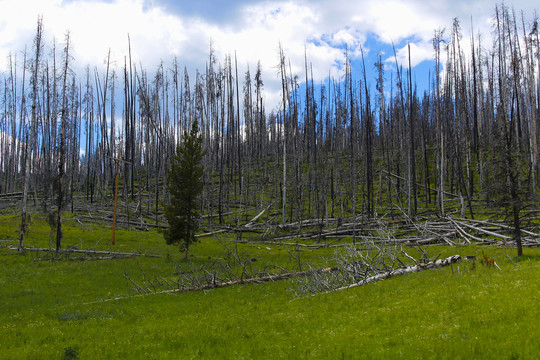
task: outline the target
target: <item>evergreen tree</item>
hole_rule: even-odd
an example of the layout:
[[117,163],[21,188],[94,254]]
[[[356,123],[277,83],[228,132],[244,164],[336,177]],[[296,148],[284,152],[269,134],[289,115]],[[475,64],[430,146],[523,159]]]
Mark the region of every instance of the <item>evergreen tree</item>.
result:
[[171,204],[166,206],[165,211],[165,215],[170,227],[163,233],[167,244],[174,244],[178,243],[180,250],[185,251],[185,258],[187,258],[190,245],[197,241],[195,235],[199,228],[200,212],[199,197],[203,189],[203,184],[202,180],[203,172],[203,166],[201,162],[205,154],[202,144],[202,137],[198,132],[198,122],[195,120],[189,133],[185,131],[182,145],[178,145],[175,157],[171,161],[171,166],[167,175],[168,187],[170,194]]

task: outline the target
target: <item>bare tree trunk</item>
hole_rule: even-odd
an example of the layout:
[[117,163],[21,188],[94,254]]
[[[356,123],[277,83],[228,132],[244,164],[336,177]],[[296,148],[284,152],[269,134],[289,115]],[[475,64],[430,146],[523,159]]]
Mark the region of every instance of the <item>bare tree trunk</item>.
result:
[[411,212],[412,218],[416,217],[417,209],[417,197],[416,174],[415,145],[414,138],[414,131],[415,133],[414,124],[415,119],[414,112],[413,94],[412,87],[412,72],[410,52],[410,44],[408,44],[409,75],[409,106],[410,146],[410,162],[411,166],[410,170],[411,174],[410,182],[412,182],[412,188],[413,208]]
[[68,31],[65,36],[64,55],[63,83],[62,92],[62,98],[60,132],[59,154],[57,186],[58,186],[57,208],[57,219],[56,224],[57,228],[56,239],[56,251],[58,252],[61,247],[61,242],[63,233],[62,230],[62,214],[64,203],[64,190],[63,186],[65,171],[65,165],[66,149],[65,140],[66,124],[68,113],[67,77],[68,77],[70,54],[70,35]]
[[288,92],[287,90],[287,86],[285,62],[285,57],[280,43],[279,49],[280,61],[280,68],[282,84],[283,117],[282,118],[282,128],[279,130],[283,132],[283,168],[282,201],[282,220],[284,226],[286,223],[286,196],[287,174],[287,122],[286,120],[287,116],[286,109]]
[[36,35],[34,40],[35,50],[35,57],[32,72],[32,110],[30,128],[30,134],[27,145],[25,172],[23,194],[22,214],[20,232],[19,247],[19,251],[24,251],[24,241],[27,230],[27,212],[28,194],[32,169],[32,165],[33,155],[32,150],[34,146],[36,136],[37,116],[36,110],[37,104],[38,82],[38,78],[40,63],[40,58],[42,46],[42,18],[38,16]]

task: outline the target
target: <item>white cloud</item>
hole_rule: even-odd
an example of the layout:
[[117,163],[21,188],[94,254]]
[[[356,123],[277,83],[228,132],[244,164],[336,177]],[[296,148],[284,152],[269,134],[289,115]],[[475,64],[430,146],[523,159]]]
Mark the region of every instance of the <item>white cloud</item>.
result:
[[379,37],[383,41],[387,43],[396,42],[411,36],[415,36],[425,40],[431,37],[433,29],[440,25],[437,16],[427,16],[423,7],[410,3],[406,3],[399,1],[379,1],[372,4],[368,10],[367,17],[354,18],[360,23],[365,22],[369,24],[369,29]]
[[[109,1],[79,0],[67,2],[59,0],[0,0],[0,70],[6,70],[8,53],[23,51],[25,45],[31,47],[38,15],[43,14],[46,42],[51,45],[53,36],[58,43],[63,41],[66,30],[70,30],[76,63],[80,66],[102,66],[110,47],[113,61],[121,68],[128,53],[127,35],[130,35],[134,62],[152,71],[163,61],[169,64],[174,56],[192,72],[196,69],[203,71],[208,58],[209,42],[213,41],[217,59],[222,62],[225,55],[237,52],[239,72],[243,73],[248,63],[253,72],[258,60],[262,64],[267,100],[267,108],[271,109],[279,104],[280,79],[276,68],[279,62],[277,51],[280,42],[294,72],[303,80],[305,51],[312,66],[315,80],[321,80],[330,72],[335,76],[340,76],[345,45],[352,56],[359,56],[360,45],[367,51],[365,41],[369,34],[388,44],[411,39],[412,66],[432,57],[431,39],[436,28],[446,27],[448,35],[454,17],[460,17],[465,33],[470,27],[470,17],[474,18],[474,28],[489,36],[491,18],[494,12],[494,2],[486,0],[439,0],[426,2],[421,0],[313,0],[287,1],[283,0],[248,2],[233,13],[238,16],[218,23],[203,17],[171,12],[167,6],[167,0],[113,0]],[[524,0],[512,0],[505,3],[530,14],[535,4]],[[398,49],[398,60],[407,65],[407,46]],[[212,8],[214,19],[222,7],[231,5],[217,0]]]
[[[290,3],[262,3],[245,8],[239,21],[246,23],[242,29],[224,30],[210,26],[206,26],[206,35],[212,38],[218,57],[236,51],[239,61],[243,64],[250,63],[252,70],[260,59],[262,67],[267,106],[270,110],[279,106],[280,92],[281,87],[278,74],[279,57],[278,50],[280,43],[287,58],[287,72],[291,71],[302,78],[305,70],[305,53],[307,53],[309,63],[313,64],[314,77],[321,79],[328,75],[328,71],[339,71],[336,65],[336,60],[343,60],[343,51],[334,47],[330,43],[320,42],[316,45],[312,42],[320,40],[320,34],[318,28],[320,17],[314,10],[307,6]],[[347,37],[344,30],[339,36],[341,40],[353,41],[352,36]]]
[[413,68],[424,60],[433,58],[433,47],[431,42],[420,42],[418,43],[411,43],[406,45],[399,49],[396,49],[396,56],[393,56],[387,59],[387,62],[390,63],[395,64],[396,57],[397,59],[398,64],[406,68],[409,66],[409,45],[410,47],[410,56],[411,66]]
[[358,34],[354,34],[350,29],[342,29],[337,32],[336,33],[331,35],[331,44],[335,46],[339,46],[344,44],[348,46],[349,47],[356,47],[358,43]]
[[57,43],[63,41],[65,33],[69,31],[74,50],[73,54],[77,63],[94,65],[102,63],[110,47],[114,60],[123,63],[123,58],[127,53],[129,33],[131,38],[134,58],[157,64],[160,56],[174,54],[185,40],[185,30],[182,22],[178,17],[167,14],[159,7],[145,8],[143,0],[118,0],[111,3],[88,1],[78,1],[65,4],[57,0],[3,0],[2,7],[9,10],[10,16],[2,16],[0,28],[0,60],[4,60],[11,51],[21,50],[22,43],[31,46],[36,26],[38,16],[43,15],[45,40],[56,39]]

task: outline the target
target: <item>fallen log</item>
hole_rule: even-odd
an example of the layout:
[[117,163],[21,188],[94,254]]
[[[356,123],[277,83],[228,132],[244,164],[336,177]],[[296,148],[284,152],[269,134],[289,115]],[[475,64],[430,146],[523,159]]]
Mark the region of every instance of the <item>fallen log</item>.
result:
[[361,286],[370,283],[400,275],[417,272],[419,271],[441,267],[450,265],[457,262],[461,261],[461,255],[454,255],[447,258],[438,260],[424,264],[419,264],[396,269],[388,271],[365,278],[359,282],[346,286],[335,289],[327,292],[331,292],[349,289],[355,287]]
[[34,261],[41,261],[62,260],[78,261],[82,262],[84,261],[107,260],[123,258],[125,259],[128,258],[133,258],[137,256],[101,256],[93,257],[83,256],[81,257],[47,257],[34,259]]
[[505,240],[512,240],[512,237],[504,235],[491,231],[478,227],[468,224],[464,222],[458,222],[462,225],[469,228],[479,232],[482,232],[489,235]]
[[[405,178],[389,172],[385,170],[382,170],[383,173],[385,173],[390,176],[397,178],[401,180],[407,181],[409,181]],[[430,187],[425,186],[424,184],[416,183],[416,186],[421,187],[427,190],[430,190],[434,192],[438,192],[438,190]],[[452,196],[457,198],[460,196],[446,191],[443,191],[444,194]]]
[[[57,251],[60,253],[73,253],[92,254],[101,255],[118,256],[122,256],[126,257],[131,256],[131,257],[135,256],[152,257],[159,257],[159,258],[163,257],[162,255],[152,254],[148,254],[137,252],[138,253],[115,252],[107,251],[87,250],[73,249],[67,248],[69,249],[61,249]],[[56,249],[46,248],[35,248],[25,247],[24,249],[25,251],[42,252],[56,252]],[[8,246],[9,249],[14,250],[18,250],[17,247]]]
[[448,218],[456,228],[459,233],[461,234],[468,244],[471,244],[471,241],[468,239],[472,239],[478,241],[482,241],[482,239],[476,238],[476,237],[472,235],[467,233],[461,226],[451,218]]
[[258,214],[249,221],[244,227],[248,228],[252,226],[272,205],[273,204],[270,204]]
[[219,234],[224,233],[230,232],[233,230],[229,229],[222,229],[215,231],[206,233],[198,234],[195,235],[196,238],[205,237]]
[[533,240],[529,238],[524,238],[523,240],[522,238],[523,244],[523,246],[534,247],[540,246],[540,241],[536,240]]
[[[234,280],[225,282],[219,282],[198,286],[172,289],[153,292],[148,292],[147,289],[142,289],[143,294],[139,294],[132,296],[117,297],[86,303],[84,305],[125,299],[155,294],[167,294],[191,292],[209,290],[237,285],[252,284],[256,284],[287,279],[298,276],[305,276],[317,273],[324,273],[334,271],[338,268],[334,267],[330,267],[328,268],[318,269],[278,274],[251,278]],[[125,277],[140,291],[141,286],[128,277]]]
[[[504,224],[500,223],[500,224],[495,223],[481,220],[467,219],[463,219],[463,221],[473,222],[473,223],[489,225],[495,226],[501,228],[501,229],[514,230],[514,228],[515,227]],[[520,231],[525,234],[536,237],[540,237],[540,234],[529,231],[523,228],[520,228]]]
[[254,284],[287,279],[298,276],[304,276],[316,273],[323,273],[333,271],[337,268],[325,268],[323,269],[319,269],[285,273],[281,274],[271,275],[261,277],[257,277],[245,279],[240,279],[231,281],[212,284],[202,285],[203,286],[174,289],[157,292],[154,294],[167,293],[179,293],[212,289],[225,287],[242,284]]
[[[151,220],[135,221],[129,221],[121,219],[117,219],[117,225],[129,225],[143,227],[147,227],[166,229],[168,226],[166,225],[147,222]],[[81,216],[79,217],[87,222],[102,225],[100,226],[112,227],[112,224],[108,224],[113,220],[111,219],[102,217],[92,216]]]

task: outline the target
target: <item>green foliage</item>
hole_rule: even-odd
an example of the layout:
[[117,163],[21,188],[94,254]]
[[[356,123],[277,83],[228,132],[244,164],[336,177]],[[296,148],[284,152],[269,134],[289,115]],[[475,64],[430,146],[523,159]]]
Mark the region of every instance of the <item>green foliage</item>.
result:
[[[193,249],[189,261],[182,261],[182,254],[162,241],[162,234],[156,231],[135,231],[119,230],[115,251],[161,254],[162,258],[139,257],[135,258],[76,261],[65,259],[42,260],[44,255],[27,251],[23,254],[0,246],[0,296],[2,307],[0,314],[0,359],[61,359],[74,349],[81,359],[278,359],[397,359],[505,359],[509,358],[536,359],[540,349],[537,337],[540,314],[537,309],[540,278],[540,248],[529,248],[524,256],[516,258],[507,250],[491,246],[471,246],[461,247],[435,246],[427,248],[429,257],[445,257],[456,254],[476,256],[477,262],[465,261],[449,267],[407,275],[344,291],[303,298],[294,298],[289,280],[253,285],[243,285],[201,292],[130,297],[133,293],[123,274],[128,274],[139,283],[150,282],[154,279],[178,280],[177,271],[191,272],[227,259],[228,253],[217,239],[209,238]],[[325,259],[331,259],[335,249],[323,248],[296,251],[281,244],[238,243],[238,257],[256,259],[249,270],[255,274],[271,270],[270,263],[290,269],[295,267],[288,250],[300,255],[303,263],[326,265]],[[76,245],[81,249],[109,250],[107,231],[103,228],[71,221],[66,216],[65,247]],[[44,218],[34,214],[34,225],[27,242],[28,247],[46,247],[49,227]],[[16,235],[15,229],[19,216],[0,216],[0,239],[8,239]],[[219,239],[232,249],[234,237],[232,233]],[[485,256],[499,266],[484,266],[479,261]],[[417,258],[422,254],[409,247],[407,253]],[[123,298],[115,301],[102,301],[115,297]],[[335,243],[351,241],[334,239]]]
[[63,358],[64,360],[68,360],[79,359],[79,351],[77,346],[71,347],[72,346],[67,346],[69,347],[64,348],[64,354]]
[[165,207],[165,217],[171,228],[164,231],[164,236],[167,244],[179,244],[180,250],[184,250],[187,256],[190,245],[196,242],[195,235],[199,229],[200,211],[199,197],[203,189],[203,183],[202,178],[204,169],[201,163],[205,153],[202,147],[202,137],[198,132],[198,122],[195,120],[189,133],[185,131],[182,145],[178,145],[175,157],[172,159],[170,169],[167,175],[168,187],[171,197],[171,204]]

